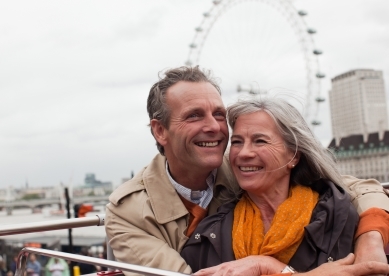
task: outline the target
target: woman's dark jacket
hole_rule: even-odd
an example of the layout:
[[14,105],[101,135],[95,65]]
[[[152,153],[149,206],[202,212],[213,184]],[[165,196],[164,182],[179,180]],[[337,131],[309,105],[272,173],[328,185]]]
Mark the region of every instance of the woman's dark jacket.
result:
[[[353,239],[359,219],[357,212],[351,203],[349,196],[343,189],[329,181],[325,180],[318,180],[310,187],[319,193],[319,200],[313,211],[310,222],[305,228],[304,237],[294,256],[290,260],[289,265],[301,272],[308,271],[330,260],[334,261],[344,257],[353,251]],[[232,229],[234,208],[237,202],[232,202],[221,206],[216,214],[205,218],[198,226],[182,250],[181,255],[191,267],[193,272],[225,262],[231,261],[235,259],[232,247]]]

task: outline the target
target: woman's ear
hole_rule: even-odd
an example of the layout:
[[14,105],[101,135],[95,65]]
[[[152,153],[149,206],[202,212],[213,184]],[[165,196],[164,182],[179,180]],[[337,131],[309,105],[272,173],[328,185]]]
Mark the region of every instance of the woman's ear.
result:
[[157,142],[163,146],[165,146],[167,142],[166,138],[167,136],[166,132],[167,130],[158,119],[152,119],[150,122],[151,130],[152,128],[153,135]]
[[300,159],[301,154],[300,152],[296,152],[296,153],[293,158],[290,162],[289,164],[290,168],[295,168],[293,167],[297,166],[298,163]]

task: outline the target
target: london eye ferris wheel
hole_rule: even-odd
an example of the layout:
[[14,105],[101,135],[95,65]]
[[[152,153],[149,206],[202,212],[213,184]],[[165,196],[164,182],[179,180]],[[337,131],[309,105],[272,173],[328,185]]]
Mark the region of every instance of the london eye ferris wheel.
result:
[[223,95],[232,98],[239,97],[239,92],[261,95],[281,94],[288,95],[290,100],[300,111],[308,122],[315,126],[320,125],[319,108],[324,99],[321,93],[320,80],[326,76],[320,70],[318,55],[322,54],[321,50],[317,49],[314,42],[315,29],[308,27],[304,18],[308,12],[296,9],[290,0],[214,0],[209,10],[203,14],[200,24],[195,27],[195,33],[192,41],[189,45],[189,53],[186,61],[187,65],[198,65],[202,68],[211,69],[216,77],[220,78],[220,84]]

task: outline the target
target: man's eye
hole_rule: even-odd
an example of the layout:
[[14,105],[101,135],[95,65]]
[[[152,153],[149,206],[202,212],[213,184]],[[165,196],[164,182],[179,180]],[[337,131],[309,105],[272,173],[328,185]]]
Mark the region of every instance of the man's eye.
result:
[[191,114],[187,117],[190,118],[196,118],[200,116],[196,113],[192,113],[194,114]]
[[213,115],[216,117],[220,117],[225,118],[225,116],[226,118],[225,113],[221,112],[218,112]]

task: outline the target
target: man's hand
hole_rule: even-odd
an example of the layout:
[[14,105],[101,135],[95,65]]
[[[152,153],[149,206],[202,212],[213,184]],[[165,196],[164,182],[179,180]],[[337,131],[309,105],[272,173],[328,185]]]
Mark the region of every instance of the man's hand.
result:
[[252,276],[267,275],[279,273],[285,268],[286,264],[283,263],[270,256],[265,256],[258,255],[254,256],[248,256],[248,257],[233,261],[220,264],[220,265],[200,270],[193,275],[200,276],[210,276],[208,275],[217,276],[227,275],[242,276]]
[[360,235],[356,241],[354,255],[355,253],[355,263],[360,263],[370,261],[375,261],[385,263],[387,263],[386,255],[384,251],[384,247],[383,240],[381,234],[377,231],[370,231]]
[[355,258],[354,254],[350,253],[346,258],[330,263],[326,263],[311,271],[304,273],[300,273],[297,275],[306,276],[342,276],[351,276],[374,275],[381,274],[385,275],[389,273],[389,265],[385,263],[374,261],[369,261],[357,263],[354,264]]

